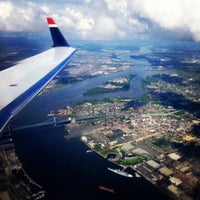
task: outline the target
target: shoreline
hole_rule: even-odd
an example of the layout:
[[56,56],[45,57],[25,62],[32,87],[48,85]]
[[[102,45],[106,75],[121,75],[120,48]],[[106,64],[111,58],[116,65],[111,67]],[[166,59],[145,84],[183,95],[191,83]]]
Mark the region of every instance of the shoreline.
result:
[[[165,190],[162,188],[157,185],[159,184],[157,184],[147,177],[133,166],[130,166],[126,167],[117,163],[114,161],[107,159],[107,157],[103,155],[91,148],[89,144],[81,139],[81,137],[78,138],[84,143],[82,144],[84,144],[88,147],[90,151],[95,153],[97,154],[111,163],[117,165],[118,167],[127,169],[127,168],[134,172],[133,174],[131,173],[133,176],[133,177],[138,178],[142,178],[147,181],[161,191],[170,198],[176,200],[180,199],[178,198],[175,196],[174,196],[166,190]],[[69,137],[68,139],[70,139]]]
[[[0,150],[0,159],[3,167],[4,164],[6,166],[4,170],[1,174],[1,181],[0,183],[2,187],[0,191],[0,198],[6,198],[23,199],[28,198],[33,199],[41,199],[45,197],[45,192],[40,185],[35,182],[27,173],[23,167],[16,153],[15,147],[8,147],[10,148],[5,148]],[[4,177],[7,181],[6,182],[2,181],[5,179],[3,179]]]

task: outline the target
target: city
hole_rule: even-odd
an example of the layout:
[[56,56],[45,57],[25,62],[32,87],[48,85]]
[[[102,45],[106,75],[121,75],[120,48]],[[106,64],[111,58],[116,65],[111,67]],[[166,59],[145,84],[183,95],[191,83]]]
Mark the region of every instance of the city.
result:
[[200,0],[175,0],[171,1],[157,0],[126,0],[120,1],[104,0],[100,1],[88,0],[49,1],[21,0],[0,0],[0,17],[1,21],[0,32],[0,164],[0,200],[20,200],[29,199],[62,200],[67,199],[108,200],[146,199],[161,200],[200,200],[200,37],[199,14]]
[[[199,91],[198,82],[199,78],[198,71],[193,60],[189,60],[186,56],[187,64],[194,65],[190,73],[186,73],[184,68],[171,69],[169,59],[159,59],[163,55],[148,57],[142,57],[137,60],[130,58],[131,51],[126,50],[115,50],[112,56],[107,52],[113,52],[113,50],[109,50],[105,52],[90,51],[86,60],[86,51],[80,50],[72,61],[69,67],[64,70],[40,93],[38,97],[60,91],[64,90],[69,87],[70,92],[74,92],[70,88],[82,83],[86,84],[85,90],[81,91],[85,100],[74,102],[56,110],[50,110],[46,114],[47,118],[57,117],[71,121],[71,124],[65,125],[66,133],[65,139],[69,140],[74,137],[78,137],[92,150],[111,162],[115,163],[124,168],[139,178],[142,176],[151,183],[173,198],[178,200],[185,199],[192,200],[199,196],[200,168],[199,154],[200,142],[198,131],[200,125],[199,114]],[[12,175],[10,180],[8,174],[3,175],[3,180],[9,180],[5,186],[9,188],[13,184],[18,188],[22,188],[26,185],[25,191],[22,195],[28,196],[37,195],[37,198],[43,198],[46,194],[42,187],[36,183],[26,174],[25,184],[12,181],[15,176],[15,171],[11,171],[15,165],[25,174],[21,162],[16,164],[9,165]],[[6,152],[14,151],[15,147],[11,140],[8,148],[4,149],[5,146],[1,145],[3,149],[1,154],[3,166],[8,165],[7,162]],[[132,92],[130,96],[134,96],[134,92],[141,87],[143,92],[139,98],[123,97],[124,93],[124,85],[126,88],[125,92]],[[137,88],[132,88],[141,74],[140,70],[144,70],[141,81],[141,85]],[[4,193],[0,195],[18,194],[17,189]],[[75,119],[83,119],[94,116],[93,119],[79,121]],[[99,86],[102,89],[100,93],[96,94],[96,90]],[[110,97],[102,98],[105,93]],[[152,63],[147,65],[146,60]],[[93,92],[88,94],[88,90]],[[77,95],[76,91],[72,94]],[[33,188],[28,191],[27,188]],[[96,98],[97,94],[100,98]]]
[[[115,154],[114,158],[108,158],[113,162],[125,167],[130,167],[150,181],[158,186],[163,190],[171,195],[176,199],[192,199],[196,189],[199,187],[199,177],[198,177],[200,164],[197,160],[197,158],[193,160],[185,157],[174,144],[186,144],[192,142],[199,146],[200,144],[200,139],[191,135],[191,130],[194,125],[198,125],[200,121],[195,119],[189,115],[181,120],[181,125],[177,116],[179,115],[178,111],[170,107],[165,107],[155,103],[151,102],[138,108],[124,109],[124,107],[132,101],[129,99],[114,99],[109,102],[99,102],[94,103],[86,102],[74,108],[67,108],[69,116],[75,115],[79,117],[104,115],[109,117],[85,122],[74,123],[65,126],[69,134],[65,137],[68,139],[79,132],[82,140],[84,142],[92,149],[104,157],[107,158],[109,154]],[[60,110],[58,116],[63,112]]]
[[[198,150],[200,147],[200,141],[199,136],[194,134],[194,129],[198,128],[200,124],[199,115],[198,105],[199,97],[198,93],[194,92],[197,88],[197,85],[193,87],[191,92],[191,78],[184,79],[184,85],[182,84],[183,80],[178,74],[166,74],[161,67],[152,69],[158,71],[162,71],[161,75],[155,75],[146,78],[143,82],[143,87],[149,90],[140,100],[125,98],[107,98],[103,100],[91,100],[80,103],[73,107],[67,106],[66,108],[58,110],[56,116],[74,119],[73,123],[66,126],[67,133],[66,139],[79,136],[84,143],[90,148],[112,162],[116,163],[123,167],[130,168],[138,175],[139,174],[157,186],[175,199],[195,199],[200,185],[199,170],[200,166]],[[76,122],[75,118],[82,118],[88,116],[106,116],[103,118],[82,122]],[[165,99],[157,98],[163,94],[170,94]],[[195,102],[197,102],[197,107],[193,108]],[[192,107],[190,101],[194,102]],[[184,99],[180,98],[183,94]],[[176,101],[176,106],[173,102]],[[193,148],[192,153],[190,148]]]

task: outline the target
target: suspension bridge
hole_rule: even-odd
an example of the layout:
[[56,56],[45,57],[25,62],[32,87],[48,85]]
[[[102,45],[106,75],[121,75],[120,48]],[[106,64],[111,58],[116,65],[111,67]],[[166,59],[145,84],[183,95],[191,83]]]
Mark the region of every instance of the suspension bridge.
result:
[[76,122],[91,120],[95,119],[102,118],[106,117],[108,115],[100,115],[98,116],[92,116],[88,117],[80,118],[75,119],[75,118],[62,119],[54,117],[52,119],[38,123],[34,124],[19,126],[15,125],[9,126],[8,130],[11,134],[11,132],[22,131],[28,130],[36,128],[40,128],[44,127],[55,126],[60,125],[69,124],[73,122],[75,123]]

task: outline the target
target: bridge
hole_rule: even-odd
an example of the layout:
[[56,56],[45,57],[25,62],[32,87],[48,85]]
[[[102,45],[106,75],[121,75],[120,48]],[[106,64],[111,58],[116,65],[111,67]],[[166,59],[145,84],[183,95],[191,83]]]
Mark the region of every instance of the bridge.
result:
[[23,131],[32,129],[37,128],[53,126],[68,124],[75,122],[91,120],[95,119],[102,118],[106,117],[108,115],[101,115],[97,116],[93,116],[81,118],[75,119],[76,118],[61,119],[54,117],[52,119],[42,122],[34,124],[27,125],[23,126],[10,125],[8,129],[9,129],[8,132],[10,132]]

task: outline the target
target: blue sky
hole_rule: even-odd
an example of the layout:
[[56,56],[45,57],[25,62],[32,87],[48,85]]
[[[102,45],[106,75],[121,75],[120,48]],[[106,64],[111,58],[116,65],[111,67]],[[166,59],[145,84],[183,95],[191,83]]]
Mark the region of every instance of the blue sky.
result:
[[0,29],[13,32],[21,32],[25,31],[32,32],[41,32],[46,34],[46,17],[49,16],[53,17],[58,25],[65,34],[70,35],[71,38],[90,40],[130,39],[140,37],[164,38],[186,39],[190,38],[196,41],[200,41],[200,0],[119,0],[121,1],[113,0],[55,0],[57,1],[49,0],[0,0],[0,16],[1,24]]

